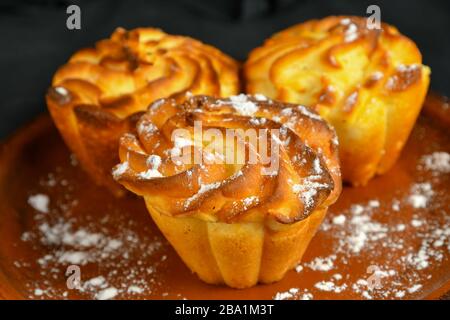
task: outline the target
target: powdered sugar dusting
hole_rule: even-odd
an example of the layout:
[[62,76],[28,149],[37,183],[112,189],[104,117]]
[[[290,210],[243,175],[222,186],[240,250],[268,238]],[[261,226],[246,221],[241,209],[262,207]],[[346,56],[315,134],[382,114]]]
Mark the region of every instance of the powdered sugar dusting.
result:
[[328,292],[332,291],[336,293],[340,293],[348,288],[346,284],[340,285],[342,286],[337,286],[334,282],[330,281],[319,281],[321,282],[317,282],[314,286],[316,286],[314,287],[322,291],[326,291]]
[[115,179],[119,179],[129,168],[129,165],[128,161],[124,161],[118,165],[113,169],[112,174]]
[[249,196],[251,197],[244,198],[242,201],[245,209],[246,209],[251,206],[258,203],[259,202],[259,198],[256,196]]
[[118,292],[118,290],[114,287],[110,287],[105,289],[104,289],[97,293],[95,297],[98,300],[108,300],[112,299],[117,296]]
[[318,175],[312,175],[303,179],[302,183],[298,184],[294,184],[292,187],[292,191],[297,194],[301,199],[306,209],[310,209],[314,207],[315,201],[314,203],[314,198],[317,194],[319,190],[330,188],[328,184],[324,183],[317,182],[316,180],[322,176]]
[[259,93],[257,93],[253,95],[256,100],[261,101],[266,101],[270,100],[264,95]]
[[[445,148],[427,140],[423,155],[414,155],[417,162],[402,173],[402,181],[383,184],[384,176],[372,181],[380,190],[375,196],[363,187],[344,189],[342,200],[333,205],[303,259],[285,279],[273,285],[275,289],[265,298],[284,299],[358,298],[365,299],[415,299],[425,297],[441,279],[439,275],[448,272],[450,247],[450,219],[448,215],[449,194],[445,188],[450,178],[445,172]],[[140,209],[127,211],[112,196],[107,203],[97,204],[97,198],[102,189],[89,188],[83,195],[84,184],[78,185],[64,174],[66,169],[55,168],[52,172],[42,174],[38,181],[33,181],[29,191],[24,196],[23,207],[29,217],[14,245],[26,247],[28,255],[16,254],[11,266],[21,273],[31,275],[25,284],[27,298],[40,299],[63,298],[112,299],[157,297],[182,298],[181,294],[173,293],[178,287],[168,279],[162,270],[171,270],[173,260],[167,243],[151,224],[148,214],[143,215],[149,220],[135,218]],[[81,268],[81,283],[76,289],[65,288],[66,270],[71,264]],[[259,200],[250,196],[239,200],[239,205],[251,206]],[[48,199],[47,205],[42,205],[42,200],[28,200],[36,194]],[[153,157],[147,164],[152,168],[159,168],[158,159]],[[358,201],[349,201],[348,192],[358,194]],[[68,162],[67,167],[78,175],[81,171]],[[81,201],[88,201],[89,206],[78,208]],[[292,187],[300,193],[302,186]],[[237,296],[242,297],[242,291],[236,291]],[[409,158],[411,150],[406,149]],[[311,182],[319,182],[312,177]]]
[[298,288],[291,288],[286,291],[281,292],[277,292],[273,298],[275,300],[312,300],[313,296],[307,289],[301,290]]
[[[13,262],[15,267],[26,273],[37,271],[40,276],[25,284],[29,291],[29,298],[38,299],[69,298],[74,295],[92,299],[123,299],[131,296],[137,298],[150,295],[155,288],[162,287],[156,271],[166,263],[160,251],[168,245],[161,236],[155,236],[145,227],[144,237],[138,231],[141,227],[126,213],[116,214],[118,210],[114,204],[104,204],[106,211],[77,212],[79,203],[72,195],[76,188],[66,176],[59,169],[55,172],[49,173],[39,183],[40,192],[29,197],[28,202],[39,213],[32,216],[33,225],[21,234],[20,243],[29,247],[35,260],[28,261],[29,256]],[[52,284],[57,282],[66,284],[69,274],[65,274],[68,266],[74,266],[80,269],[81,280],[72,288]],[[54,196],[54,188],[63,189],[62,196]],[[157,159],[152,159],[151,164],[157,166]]]
[[428,203],[430,199],[433,195],[434,193],[433,191],[430,183],[420,183],[413,185],[411,188],[411,193],[408,198],[408,202],[415,208],[426,208]]
[[[359,203],[349,204],[345,210],[331,211],[320,228],[319,235],[324,245],[331,243],[332,247],[326,250],[328,255],[315,256],[313,252],[305,257],[303,262],[298,264],[295,269],[300,276],[308,278],[313,273],[322,280],[313,283],[312,287],[296,288],[300,291],[306,290],[316,298],[332,294],[337,298],[345,292],[346,297],[369,299],[404,299],[421,297],[426,284],[430,281],[434,270],[448,265],[450,249],[450,219],[444,205],[448,199],[447,193],[439,192],[434,188],[446,175],[434,175],[432,170],[440,170],[430,164],[435,161],[429,160],[427,167],[425,159],[431,159],[437,156],[431,153],[418,159],[418,169],[432,176],[431,180],[420,179],[411,183],[406,189],[395,193],[387,192],[382,199],[368,199]],[[348,266],[362,265],[366,272],[359,275],[345,272]],[[287,299],[299,299],[298,295],[287,292],[279,293]]]
[[306,266],[313,270],[318,271],[329,271],[333,269],[334,267],[334,260],[336,259],[336,255],[330,255],[330,256],[322,258],[323,257],[317,257],[312,261],[304,265]]
[[147,159],[146,163],[149,168],[149,169],[143,172],[139,173],[139,177],[146,179],[156,178],[160,177],[164,177],[163,176],[158,170],[162,162],[161,157],[157,155],[150,155]]
[[239,114],[247,116],[251,116],[255,114],[258,110],[258,106],[255,103],[248,99],[248,96],[244,94],[238,94],[240,95],[232,96],[229,98],[234,108]]
[[37,194],[29,196],[28,200],[28,204],[34,208],[34,209],[43,213],[48,213],[49,209],[48,207],[49,205],[49,201],[50,201],[48,196],[44,194]]
[[423,165],[425,169],[431,171],[435,174],[446,173],[450,173],[450,153],[444,152],[433,152],[433,153],[426,155],[422,156],[421,159],[421,165]]
[[312,119],[322,121],[324,120],[317,114],[313,112],[313,111],[302,105],[298,105],[297,108],[298,112],[299,111],[306,116]]
[[188,208],[192,202],[196,200],[203,194],[211,190],[213,190],[219,188],[221,184],[220,180],[219,182],[216,182],[208,184],[202,184],[201,183],[200,188],[197,193],[190,197],[185,200],[184,205],[185,208]]
[[356,40],[359,36],[359,30],[357,25],[350,20],[352,19],[345,18],[340,21],[340,24],[344,26],[345,27],[344,34],[344,41],[347,42],[351,42]]

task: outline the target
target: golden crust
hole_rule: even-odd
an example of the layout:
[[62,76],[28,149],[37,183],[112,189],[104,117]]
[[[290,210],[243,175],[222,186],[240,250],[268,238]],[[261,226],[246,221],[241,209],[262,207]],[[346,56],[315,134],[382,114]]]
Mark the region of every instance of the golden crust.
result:
[[[121,137],[119,152],[121,163],[112,171],[116,180],[133,192],[144,197],[149,213],[162,232],[189,268],[206,282],[240,288],[250,287],[259,282],[268,283],[280,280],[284,274],[298,263],[326,213],[328,206],[335,202],[341,191],[341,184],[336,137],[333,129],[315,113],[302,106],[271,101],[261,96],[253,97],[242,94],[225,99],[217,99],[205,96],[190,97],[181,105],[173,99],[164,99],[154,102],[138,122],[136,130]],[[278,167],[263,161],[252,162],[250,157],[254,152],[261,156],[261,152],[251,140],[242,139],[244,147],[231,158],[226,157],[227,143],[232,142],[231,149],[239,150],[226,133],[228,129],[239,130],[252,130],[258,134],[267,144],[270,156],[279,156]],[[224,148],[208,150],[214,140],[206,136],[211,130],[222,133]],[[212,156],[214,161],[194,162],[196,154]],[[181,150],[189,156],[179,164],[172,154],[179,155]],[[186,132],[180,144],[174,133],[181,129]],[[277,139],[272,139],[274,130],[280,130]],[[238,162],[240,152],[245,155],[245,161]],[[269,140],[279,147],[279,153],[274,154],[275,149]],[[195,131],[199,121],[202,125],[201,131]],[[270,166],[274,171],[261,171]],[[265,137],[262,132],[272,132]],[[220,161],[224,159],[234,159],[235,161]]]
[[74,54],[67,63],[58,69],[53,78],[52,85],[46,97],[49,110],[56,124],[67,144],[79,159],[83,167],[97,182],[110,188],[115,194],[120,195],[124,190],[110,177],[110,169],[118,162],[117,150],[119,137],[135,125],[136,115],[145,110],[151,102],[164,97],[172,97],[182,102],[186,93],[220,96],[228,96],[239,92],[238,65],[235,61],[218,50],[188,37],[168,35],[160,30],[151,28],[141,28],[128,31],[118,27],[110,38],[97,42],[95,48],[82,49]]
[[312,107],[335,127],[339,138],[341,164],[343,179],[355,185],[364,185],[376,174],[382,174],[391,168],[396,161],[418,115],[428,88],[430,69],[422,64],[422,58],[420,52],[414,42],[402,35],[392,26],[383,23],[380,30],[368,29],[366,19],[358,17],[329,17],[321,20],[312,20],[289,28],[276,34],[266,41],[263,46],[253,50],[244,66],[244,75],[247,93],[262,93],[272,98],[293,103],[301,103]]
[[[316,114],[302,106],[281,103],[267,100],[263,101],[242,94],[228,99],[217,99],[205,96],[189,97],[184,104],[179,104],[173,99],[157,100],[139,120],[135,134],[128,133],[121,138],[119,152],[121,163],[112,171],[116,180],[135,193],[144,196],[154,209],[172,216],[192,216],[209,221],[235,222],[240,221],[259,221],[270,217],[281,223],[291,223],[304,219],[317,208],[326,207],[335,201],[340,192],[341,185],[335,134],[333,129]],[[271,163],[262,161],[261,149],[244,138],[241,151],[227,133],[226,129],[242,130],[242,136],[246,135],[250,129],[267,142],[268,157],[279,157]],[[220,150],[208,148],[213,140],[209,135],[212,130],[218,130],[223,138]],[[173,157],[174,149],[178,156],[182,150],[188,156],[185,161]],[[180,144],[175,135],[181,129],[187,132]],[[231,160],[225,150],[231,146],[235,150]],[[275,128],[280,136],[275,140],[269,131]],[[271,172],[264,173],[272,164],[276,165]],[[252,109],[251,116],[246,110],[242,110],[242,106]],[[201,132],[195,128],[195,123],[201,123]],[[273,142],[280,148],[276,155]],[[151,159],[157,159],[158,165],[154,165]],[[243,161],[237,160],[240,151]],[[196,153],[200,161],[194,161]],[[310,194],[309,199],[301,196]],[[260,148],[262,140],[257,140]]]
[[298,264],[326,214],[326,209],[315,210],[308,218],[291,224],[286,224],[268,227],[261,223],[254,222],[238,223],[209,222],[191,217],[173,217],[159,212],[147,203],[148,209],[153,219],[162,232],[189,268],[194,272],[204,281],[211,284],[225,284],[234,288],[245,288],[253,286],[258,283],[271,283],[281,280],[287,272]]

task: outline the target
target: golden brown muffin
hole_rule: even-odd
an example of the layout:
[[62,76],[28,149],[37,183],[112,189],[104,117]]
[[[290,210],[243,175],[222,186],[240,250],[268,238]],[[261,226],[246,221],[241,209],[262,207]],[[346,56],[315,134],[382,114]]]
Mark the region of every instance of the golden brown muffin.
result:
[[239,93],[238,65],[234,60],[218,50],[188,37],[169,35],[160,30],[151,28],[141,28],[128,31],[118,27],[110,38],[97,42],[95,48],[82,49],[74,54],[66,64],[59,68],[53,78],[52,85],[47,95],[47,105],[54,120],[66,143],[78,158],[82,166],[94,179],[97,183],[108,187],[118,196],[124,191],[111,177],[110,170],[118,161],[117,149],[119,137],[133,125],[139,112],[145,110],[151,102],[164,97],[173,97],[180,101],[184,99],[186,93],[212,95],[221,97]]
[[355,185],[365,185],[375,174],[382,174],[391,168],[396,161],[407,139],[419,113],[428,88],[430,69],[422,64],[421,54],[414,42],[398,32],[397,28],[383,23],[380,29],[369,29],[365,18],[355,17],[329,17],[321,20],[312,20],[289,28],[276,34],[266,41],[263,46],[252,51],[244,67],[244,75],[247,93],[261,93],[275,99],[310,106],[334,126],[339,137],[341,166],[343,179]]
[[253,97],[242,94],[225,99],[217,99],[205,96],[190,97],[183,105],[170,98],[156,101],[140,119],[134,132],[126,134],[121,138],[119,151],[121,162],[113,171],[114,178],[131,191],[143,197],[154,221],[188,267],[207,283],[222,284],[237,288],[250,287],[259,282],[268,283],[280,280],[284,274],[298,263],[326,213],[328,206],[336,200],[341,190],[341,184],[336,137],[333,129],[315,113],[302,106],[281,103],[269,100],[260,95]]

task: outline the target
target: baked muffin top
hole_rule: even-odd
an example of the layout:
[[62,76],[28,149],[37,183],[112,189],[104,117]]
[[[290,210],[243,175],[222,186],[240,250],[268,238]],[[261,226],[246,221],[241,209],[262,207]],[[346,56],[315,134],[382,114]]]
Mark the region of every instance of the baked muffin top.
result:
[[273,99],[307,105],[315,110],[334,127],[339,137],[341,166],[344,180],[356,185],[364,185],[376,174],[382,174],[391,168],[396,161],[418,115],[428,88],[430,69],[422,64],[422,56],[416,44],[410,39],[399,32],[395,27],[382,22],[379,27],[372,25],[367,18],[351,16],[332,16],[322,19],[309,21],[293,26],[273,35],[260,47],[253,50],[244,66],[244,74],[246,90],[250,94],[261,93]]
[[175,216],[191,216],[212,221],[252,221],[269,218],[282,223],[291,223],[304,219],[316,209],[324,208],[335,201],[341,190],[341,184],[337,150],[337,140],[334,130],[314,112],[303,106],[277,102],[260,95],[253,96],[241,94],[223,100],[207,96],[190,96],[182,105],[173,99],[164,99],[154,102],[138,122],[135,130],[121,137],[119,155],[122,162],[113,169],[113,177],[128,189],[145,197],[148,206],[164,214]]
[[53,78],[50,95],[57,104],[66,105],[72,100],[72,104],[93,106],[121,118],[146,109],[151,102],[164,97],[184,97],[186,92],[219,96],[228,96],[239,92],[238,65],[234,60],[215,48],[188,37],[171,35],[154,28],[139,28],[128,31],[119,27],[113,33],[110,38],[98,41],[94,48],[81,49],[72,56],[67,63],[58,69]]

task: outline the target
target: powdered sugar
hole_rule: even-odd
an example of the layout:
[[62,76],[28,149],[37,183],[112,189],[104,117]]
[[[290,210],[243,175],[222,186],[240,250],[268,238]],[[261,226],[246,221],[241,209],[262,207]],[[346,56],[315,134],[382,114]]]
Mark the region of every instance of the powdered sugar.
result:
[[[414,172],[406,171],[401,182],[384,185],[380,182],[384,177],[377,178],[373,183],[381,187],[376,196],[363,187],[351,189],[346,187],[341,201],[331,207],[314,243],[305,254],[302,264],[296,266],[297,273],[289,273],[285,279],[273,285],[274,298],[285,299],[339,298],[398,299],[422,298],[432,290],[431,285],[436,283],[434,277],[448,266],[450,227],[447,207],[448,195],[442,187],[447,181],[448,175],[434,173],[438,168],[428,166],[425,159],[433,154],[431,146],[411,170],[422,170],[420,177]],[[91,202],[92,210],[85,206],[82,212],[76,210],[76,198],[71,198],[72,183],[65,176],[63,180],[54,173],[42,176],[38,186],[34,185],[26,195],[42,194],[48,197],[48,212],[33,209],[24,202],[23,207],[36,216],[34,225],[28,223],[18,244],[30,248],[32,260],[17,259],[13,265],[25,274],[33,274],[33,280],[25,284],[29,298],[108,298],[112,299],[133,298],[144,298],[149,296],[164,297],[174,290],[175,285],[167,280],[161,270],[174,270],[169,266],[175,260],[166,252],[161,252],[160,246],[165,245],[161,235],[153,237],[154,230],[138,234],[138,229],[128,222],[133,219],[137,211],[121,212],[113,218],[115,210],[123,210],[114,203],[100,207]],[[67,266],[74,262],[81,267],[82,275],[81,289],[66,289],[59,284],[65,283],[64,273]],[[381,289],[370,289],[372,275],[381,278]],[[56,186],[65,186],[67,193],[58,198],[52,190]],[[426,204],[415,205],[411,199],[418,195],[426,197]],[[348,192],[360,193],[357,203],[348,201]],[[253,205],[257,200],[253,197],[245,197],[240,205]],[[365,270],[374,263],[381,269],[372,273]],[[43,275],[35,277],[32,270],[36,270]],[[137,224],[152,225],[143,219]],[[120,221],[116,220],[118,216],[124,217]],[[154,160],[148,165],[153,167]]]
[[158,170],[162,162],[161,157],[157,155],[151,155],[147,158],[146,163],[149,168],[149,169],[144,172],[139,173],[139,177],[146,179],[156,178],[160,177],[164,177],[163,176]]
[[261,126],[265,124],[266,124],[267,120],[268,119],[261,117],[263,118],[254,117],[249,120],[250,123],[256,126]]
[[146,119],[145,121],[140,121],[137,126],[137,131],[140,136],[146,136],[158,131],[158,129],[153,123]]
[[[333,247],[329,256],[319,256],[296,266],[304,274],[304,266],[313,272],[320,272],[326,274],[335,269],[337,265],[344,265],[357,263],[359,256],[364,253],[364,263],[367,267],[374,263],[369,259],[379,260],[383,254],[397,258],[386,259],[383,265],[374,265],[374,270],[368,271],[367,276],[350,282],[351,275],[343,276],[337,273],[314,284],[316,290],[329,293],[338,294],[346,290],[351,290],[365,299],[393,298],[398,299],[420,294],[423,287],[424,271],[442,263],[450,250],[450,219],[443,213],[442,220],[426,219],[424,208],[429,208],[430,200],[437,201],[436,193],[431,182],[418,182],[411,185],[408,194],[399,199],[393,198],[391,203],[374,199],[351,205],[347,210],[334,214],[323,223],[321,227],[323,234],[333,239]],[[408,219],[404,212],[395,219],[401,218],[405,219],[403,223],[391,224],[383,222],[387,216],[394,218],[390,212],[394,212],[408,208],[414,211]],[[425,207],[411,202],[411,198],[418,195],[422,195],[427,199]],[[375,279],[379,279],[380,290],[371,289]],[[406,239],[420,245],[407,244]],[[415,235],[405,236],[411,232]],[[315,291],[310,292],[316,295]]]
[[184,205],[185,208],[188,208],[192,202],[196,200],[203,194],[211,190],[212,190],[216,189],[220,187],[222,182],[218,181],[220,182],[216,182],[208,184],[202,184],[201,183],[200,188],[197,193],[190,197],[185,200]]
[[336,216],[332,219],[333,224],[339,225],[343,225],[345,223],[346,219],[345,215],[341,214]]
[[350,19],[346,18],[345,18],[340,21],[340,22],[341,25],[345,26],[344,37],[344,41],[347,42],[351,42],[356,40],[359,36],[359,30],[357,25],[353,23]]
[[314,181],[321,177],[317,175],[312,175],[303,179],[302,183],[292,185],[292,191],[297,194],[301,199],[306,209],[310,209],[314,207],[314,198],[317,194],[319,190],[329,188],[329,185],[325,183],[321,183],[316,181]]
[[317,114],[313,112],[313,111],[302,105],[298,105],[297,108],[297,110],[301,112],[304,115],[312,119],[322,121],[324,120]]
[[253,95],[256,100],[261,101],[268,101],[268,99],[265,95],[258,93],[257,93]]
[[421,66],[420,64],[413,64],[407,65],[403,64],[399,64],[396,68],[398,72],[407,72],[416,70],[422,67]]
[[332,291],[336,293],[340,293],[348,288],[346,284],[343,284],[339,286],[334,283],[335,282],[329,281],[320,281],[314,285],[314,287],[322,291],[326,291],[328,292]]
[[[155,273],[159,265],[165,263],[162,258],[155,261],[153,256],[160,251],[164,244],[160,237],[149,236],[141,237],[136,231],[136,223],[124,214],[114,216],[115,208],[93,213],[85,212],[74,214],[79,204],[71,195],[74,187],[70,180],[60,174],[50,173],[38,183],[46,191],[34,194],[30,203],[39,209],[39,214],[32,215],[33,225],[21,235],[22,244],[29,246],[37,260],[31,262],[15,261],[14,265],[23,272],[30,272],[37,269],[40,276],[26,284],[30,298],[69,298],[73,292],[85,298],[100,299],[110,299],[148,295],[154,286],[159,286]],[[81,282],[73,289],[52,285],[56,281],[66,283],[65,271],[70,265],[80,268]],[[51,197],[54,188],[64,188],[63,197]],[[139,258],[138,263],[134,260],[137,255]],[[45,208],[41,203],[45,198]]]
[[50,201],[48,196],[44,194],[34,194],[36,195],[31,195],[28,199],[28,204],[34,208],[34,209],[43,213],[48,213],[49,209],[48,207],[49,205],[49,201]]
[[275,296],[272,298],[275,300],[290,300],[294,299],[299,300],[312,300],[314,295],[310,293],[307,289],[301,290],[298,288],[291,288],[286,291],[282,292],[277,292]]
[[104,289],[99,292],[95,295],[95,298],[98,300],[108,300],[112,299],[118,295],[118,290],[114,287],[110,287],[105,289]]
[[136,294],[140,294],[144,292],[144,289],[142,287],[134,285],[132,285],[128,287],[127,292],[129,293]]
[[383,78],[384,76],[383,72],[379,71],[376,71],[372,73],[369,77],[370,80],[373,81],[377,81]]
[[259,198],[256,196],[249,196],[251,197],[244,198],[242,201],[245,208],[247,208],[253,205],[253,204],[257,204],[259,202]]
[[112,174],[115,179],[119,179],[129,168],[129,165],[128,161],[124,161],[118,165],[113,169]]
[[420,73],[422,65],[418,64],[413,64],[407,65],[401,64],[396,67],[396,73],[387,79],[386,86],[387,90],[400,91],[404,90],[407,88],[420,78],[421,72]]
[[[388,230],[386,226],[378,222],[373,221],[371,218],[372,213],[374,209],[379,207],[379,202],[375,200],[371,200],[366,204],[355,204],[351,206],[348,212],[345,212],[335,216],[332,220],[332,225],[339,227],[345,227],[346,232],[342,234],[342,239],[340,239],[339,246],[340,250],[350,252],[353,254],[358,254],[363,249],[367,242],[376,241],[385,237]],[[331,228],[331,225],[326,224],[322,227],[326,229]]]
[[344,110],[348,112],[351,111],[358,101],[359,93],[358,91],[353,91],[346,99],[344,105]]
[[408,198],[408,200],[409,204],[413,206],[415,208],[426,208],[429,201],[433,195],[434,193],[431,187],[431,183],[416,183],[418,184],[414,184],[411,188],[411,193]]
[[258,111],[258,107],[255,103],[248,99],[248,96],[244,94],[240,94],[238,95],[232,96],[229,98],[234,108],[239,114],[247,116],[252,116]]
[[413,286],[409,288],[408,287],[408,292],[410,293],[414,293],[416,292],[422,288],[422,285],[418,284]]
[[329,271],[333,269],[334,267],[334,260],[336,259],[336,255],[330,255],[330,256],[322,258],[323,257],[316,257],[312,262],[308,263],[304,265],[308,267],[312,270],[319,271]]
[[449,173],[450,171],[450,154],[446,152],[433,152],[433,153],[426,155],[422,156],[421,158],[421,162],[426,170],[433,171],[434,174],[445,173]]
[[64,87],[60,86],[56,86],[55,88],[54,86],[54,90],[60,95],[65,96],[69,95],[69,91]]

